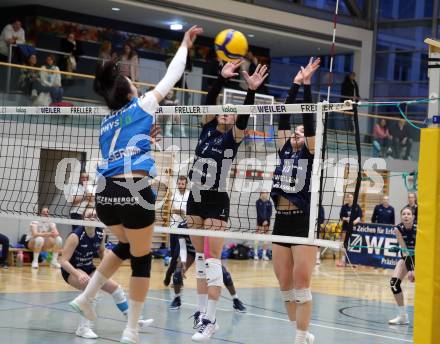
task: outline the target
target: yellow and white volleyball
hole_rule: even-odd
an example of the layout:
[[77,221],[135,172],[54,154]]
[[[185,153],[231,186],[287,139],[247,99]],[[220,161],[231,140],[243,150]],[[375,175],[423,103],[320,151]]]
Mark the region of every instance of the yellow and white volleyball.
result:
[[248,51],[248,43],[246,38],[244,34],[238,31],[231,29],[225,29],[218,34],[215,39],[215,47],[217,55],[220,59],[227,62],[231,62],[239,59],[244,58]]

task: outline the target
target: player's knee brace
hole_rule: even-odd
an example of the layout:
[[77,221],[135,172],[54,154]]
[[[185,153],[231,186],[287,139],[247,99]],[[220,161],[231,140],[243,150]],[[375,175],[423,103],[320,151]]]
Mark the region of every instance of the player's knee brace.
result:
[[203,253],[196,253],[195,264],[196,262],[196,278],[199,279],[206,279],[206,273],[205,258]]
[[231,275],[226,269],[223,265],[222,267],[223,280],[223,284],[227,287],[229,287],[233,285],[233,281]]
[[392,277],[390,281],[390,285],[392,293],[396,295],[401,293],[402,292],[401,285],[401,280],[395,277]]
[[208,286],[216,286],[221,287],[223,286],[222,269],[221,261],[218,259],[212,258],[210,258],[206,260],[206,278]]
[[173,275],[173,285],[178,286],[182,285],[183,283],[183,278],[181,269],[176,269],[175,273]]
[[114,246],[112,250],[113,253],[122,260],[126,260],[130,258],[131,257],[130,252],[130,244],[128,243],[122,243],[120,242]]
[[280,291],[281,293],[282,300],[286,303],[295,302],[295,293],[294,289],[290,289],[292,290],[282,291],[282,290]]
[[148,278],[150,277],[151,265],[151,260],[152,256],[150,252],[149,254],[139,257],[130,256],[131,261],[132,277],[144,277]]
[[294,292],[295,298],[295,302],[298,304],[304,304],[308,302],[311,302],[313,298],[312,297],[311,289],[309,288],[305,288],[307,289],[295,289]]
[[61,237],[59,236],[58,235],[55,239],[55,240],[54,244],[55,248],[62,248],[62,246],[63,242]]
[[43,247],[44,243],[44,238],[42,237],[36,237],[34,240],[34,248],[41,249]]

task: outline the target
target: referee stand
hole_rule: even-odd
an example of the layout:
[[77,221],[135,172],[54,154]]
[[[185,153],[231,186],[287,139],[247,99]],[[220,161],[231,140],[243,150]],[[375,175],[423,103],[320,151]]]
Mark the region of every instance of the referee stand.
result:
[[414,332],[414,344],[438,343],[440,336],[440,234],[439,226],[440,220],[440,129],[439,125],[440,111],[439,95],[440,91],[440,41],[425,39],[429,47],[429,64],[428,68],[429,84],[429,97],[436,100],[429,102],[428,119],[428,127],[421,130],[419,166],[419,209],[416,252],[416,270]]

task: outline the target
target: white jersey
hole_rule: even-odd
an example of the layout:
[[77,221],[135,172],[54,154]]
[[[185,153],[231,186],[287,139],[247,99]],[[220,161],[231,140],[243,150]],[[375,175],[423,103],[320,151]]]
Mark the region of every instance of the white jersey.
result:
[[44,233],[51,232],[54,230],[56,230],[56,227],[55,223],[48,221],[32,221],[30,225],[30,227],[29,232],[28,232],[26,237],[26,241],[29,241],[32,237],[32,227],[35,226],[37,227],[37,232],[40,233]]
[[[186,191],[182,194],[178,189],[173,196],[172,206],[172,210],[178,210],[183,211],[186,215],[187,202],[189,197],[190,191],[188,190],[184,190]],[[183,221],[184,221],[184,219],[181,215],[177,214],[172,214],[171,216],[172,220],[172,224],[177,225]]]
[[[70,211],[71,214],[78,214],[83,215],[85,210],[89,204],[89,202],[87,199],[87,194],[94,194],[94,190],[93,186],[89,184],[85,187],[81,184],[76,184],[78,185],[73,185],[70,189],[69,195],[68,202],[72,203],[72,205]],[[74,205],[73,202],[74,198],[78,196],[80,196],[84,199],[78,204]]]

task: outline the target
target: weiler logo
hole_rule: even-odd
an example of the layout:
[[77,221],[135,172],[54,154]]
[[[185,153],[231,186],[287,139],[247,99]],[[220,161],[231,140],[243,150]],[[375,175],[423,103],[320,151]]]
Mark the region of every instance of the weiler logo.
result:
[[235,106],[228,104],[230,105],[223,105],[222,107],[222,111],[226,114],[237,114],[237,108]]

